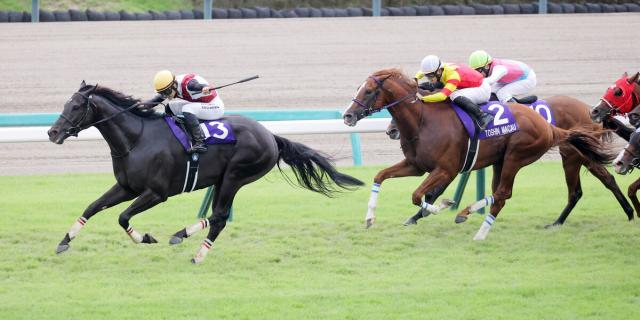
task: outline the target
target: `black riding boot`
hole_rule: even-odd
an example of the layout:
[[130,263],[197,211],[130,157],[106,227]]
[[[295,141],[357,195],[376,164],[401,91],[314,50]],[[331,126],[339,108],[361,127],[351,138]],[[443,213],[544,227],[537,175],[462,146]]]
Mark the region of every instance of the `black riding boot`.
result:
[[204,153],[208,150],[204,142],[205,138],[199,124],[199,121],[196,115],[187,112],[183,112],[186,127],[192,141],[192,147],[187,151],[190,153]]
[[485,130],[486,126],[494,119],[493,115],[485,112],[480,109],[479,106],[466,97],[460,96],[453,100],[454,104],[455,103],[468,113],[476,123],[479,126],[480,130]]

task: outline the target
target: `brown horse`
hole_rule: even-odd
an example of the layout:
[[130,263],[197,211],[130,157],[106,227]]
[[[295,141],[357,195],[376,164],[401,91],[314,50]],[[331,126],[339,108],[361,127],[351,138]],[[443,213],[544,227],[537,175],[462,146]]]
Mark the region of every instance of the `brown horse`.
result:
[[[363,83],[349,108],[343,113],[345,125],[354,126],[361,119],[377,111],[387,108],[397,123],[401,137],[401,146],[406,159],[381,171],[375,176],[366,219],[368,227],[374,222],[377,199],[381,183],[388,178],[422,175],[429,171],[428,177],[413,193],[411,202],[421,208],[416,216],[427,216],[443,209],[451,203],[446,201],[437,206],[432,204],[453,180],[463,166],[468,144],[468,135],[448,102],[424,103],[415,101],[416,83],[396,68],[376,72]],[[469,214],[487,205],[491,205],[490,211],[474,239],[480,240],[485,239],[495,218],[511,196],[514,179],[521,168],[537,160],[553,146],[563,145],[575,147],[581,156],[602,164],[608,163],[613,157],[605,151],[599,139],[593,134],[583,131],[562,129],[552,126],[527,106],[512,103],[509,107],[520,129],[508,135],[481,140],[477,159],[472,169],[478,169],[493,165],[492,195],[462,210],[456,217],[456,223],[464,222]],[[406,224],[416,223],[415,216],[408,219]]]
[[[546,227],[562,225],[582,196],[582,191],[580,177],[580,169],[583,165],[596,177],[600,180],[603,185],[612,192],[629,220],[633,219],[633,209],[621,191],[613,176],[603,165],[582,157],[574,148],[566,145],[560,145],[559,148],[568,190],[568,202],[560,215],[553,224]],[[584,129],[588,131],[598,131],[602,129],[602,125],[594,123],[590,117],[589,105],[576,99],[565,96],[554,96],[546,100],[555,119],[557,127],[568,130],[575,128]],[[620,134],[627,137],[634,131],[621,124],[615,126]],[[400,136],[392,122],[386,132],[392,139]],[[614,118],[607,119],[608,123],[620,122]],[[640,215],[640,206],[635,206],[636,212]]]

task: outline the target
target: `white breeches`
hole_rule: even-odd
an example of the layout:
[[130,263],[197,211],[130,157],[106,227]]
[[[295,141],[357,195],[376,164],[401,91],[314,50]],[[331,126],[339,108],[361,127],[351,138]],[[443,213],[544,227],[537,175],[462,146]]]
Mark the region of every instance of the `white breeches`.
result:
[[224,104],[221,98],[218,96],[209,103],[194,102],[190,102],[183,100],[179,99],[175,99],[169,102],[169,106],[171,110],[174,114],[179,115],[185,112],[191,113],[195,115],[200,119],[205,120],[213,120],[221,118],[224,114]]
[[506,84],[496,83],[492,84],[492,92],[494,92],[499,100],[501,102],[505,103],[515,96],[522,95],[529,93],[534,89],[537,83],[536,75],[533,70],[530,70],[528,75],[525,79]]
[[478,87],[459,89],[451,93],[450,98],[452,101],[459,96],[463,96],[469,99],[476,104],[480,104],[488,102],[491,96],[491,87],[485,79],[482,83],[482,85]]

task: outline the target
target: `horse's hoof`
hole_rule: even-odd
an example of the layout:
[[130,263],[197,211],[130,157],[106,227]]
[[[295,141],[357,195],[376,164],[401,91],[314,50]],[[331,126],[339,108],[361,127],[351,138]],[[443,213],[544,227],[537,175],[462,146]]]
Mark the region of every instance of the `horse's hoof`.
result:
[[463,216],[457,215],[455,219],[455,223],[457,224],[465,222],[468,219],[467,216]]
[[68,250],[70,246],[67,244],[63,245],[59,245],[56,250],[56,254],[60,254]]
[[370,219],[367,219],[365,222],[365,228],[368,229],[374,224],[375,220],[374,218]]
[[554,222],[553,224],[549,224],[545,226],[545,229],[549,229],[551,228],[558,227],[562,226],[562,224],[558,222]]
[[403,224],[405,226],[413,225],[417,225],[417,221],[411,217],[407,219]]
[[193,258],[192,257],[191,261],[194,265],[195,264],[197,263],[195,259]]
[[146,233],[145,234],[143,237],[142,243],[152,244],[154,243],[158,243],[158,241],[153,237],[150,234]]
[[170,245],[174,245],[179,244],[183,242],[183,238],[182,237],[172,236],[172,237],[169,242]]

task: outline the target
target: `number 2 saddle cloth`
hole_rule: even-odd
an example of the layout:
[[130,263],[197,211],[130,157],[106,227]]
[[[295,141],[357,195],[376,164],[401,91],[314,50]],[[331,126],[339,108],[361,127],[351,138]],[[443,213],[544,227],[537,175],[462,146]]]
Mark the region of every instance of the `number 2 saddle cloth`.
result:
[[[479,107],[484,111],[494,115],[494,120],[487,125],[486,129],[479,134],[478,138],[481,140],[509,134],[519,130],[518,125],[509,107],[505,104],[495,101],[491,101]],[[551,109],[544,100],[538,100],[528,106],[539,114],[552,125],[555,125],[555,118]],[[453,102],[452,106],[465,128],[471,139],[475,138],[475,128],[474,123],[469,115]]]
[[[214,144],[235,144],[237,141],[233,129],[228,121],[223,118],[222,119],[201,121],[200,126],[205,136],[205,144],[209,145]],[[191,145],[189,137],[177,123],[173,117],[167,116],[166,115],[165,120],[176,138],[184,148],[185,151],[189,149]]]

